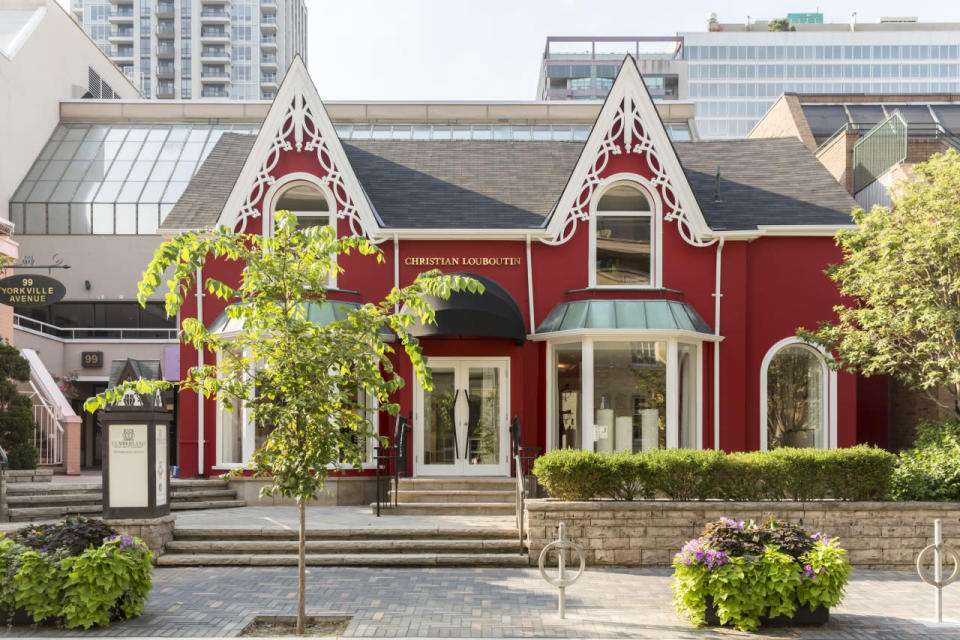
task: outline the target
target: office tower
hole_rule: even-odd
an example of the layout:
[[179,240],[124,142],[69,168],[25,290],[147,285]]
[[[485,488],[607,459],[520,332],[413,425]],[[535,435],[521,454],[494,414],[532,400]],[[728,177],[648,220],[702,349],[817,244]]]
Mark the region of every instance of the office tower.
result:
[[306,0],[73,0],[72,9],[74,16],[91,37],[140,88],[145,97],[162,99],[225,98],[236,100],[272,99],[283,73],[296,54],[306,57]]
[[[748,20],[733,24],[721,23],[711,13],[706,32],[682,32],[671,38],[677,41],[677,53],[669,63],[677,79],[678,96],[696,103],[696,127],[701,138],[745,137],[767,110],[783,92],[830,94],[920,94],[960,92],[960,23],[926,23],[914,18],[881,18],[875,23],[857,22],[855,16],[845,23],[824,23],[822,14],[788,14],[785,31],[770,30],[773,22]],[[591,47],[610,38],[578,38],[583,44],[579,62],[570,52],[561,60],[550,54],[550,44],[559,38],[549,38],[541,75],[539,97],[548,100],[577,98],[581,92],[573,89],[573,78],[592,76],[591,64],[598,69],[603,61],[591,55]],[[548,77],[552,65],[569,65],[570,91],[558,91],[551,88],[564,82]],[[602,83],[584,98],[602,98],[607,92]],[[671,99],[670,94],[651,91],[654,99]],[[665,38],[620,38],[619,41],[647,41]],[[617,57],[633,52],[629,46],[622,49]],[[640,56],[641,72],[647,74]]]

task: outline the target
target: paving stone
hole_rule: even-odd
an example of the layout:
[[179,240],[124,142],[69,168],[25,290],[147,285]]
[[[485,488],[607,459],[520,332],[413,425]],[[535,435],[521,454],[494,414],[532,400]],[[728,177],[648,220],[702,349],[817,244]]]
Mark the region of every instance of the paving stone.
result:
[[[354,618],[344,637],[467,637],[674,638],[817,638],[843,640],[910,637],[960,639],[960,587],[944,590],[944,609],[950,623],[939,627],[929,622],[932,613],[933,592],[910,572],[855,570],[845,603],[833,611],[828,625],[815,629],[773,629],[750,635],[727,630],[695,629],[673,612],[668,569],[590,569],[578,583],[568,589],[568,620],[560,620],[556,613],[556,590],[547,586],[534,569],[449,568],[417,569],[331,567],[309,569],[307,602],[309,615],[350,615]],[[142,617],[106,628],[82,631],[15,629],[0,628],[0,637],[52,637],[60,639],[82,637],[235,637],[256,614],[293,615],[295,610],[296,567],[157,568],[148,607]]]

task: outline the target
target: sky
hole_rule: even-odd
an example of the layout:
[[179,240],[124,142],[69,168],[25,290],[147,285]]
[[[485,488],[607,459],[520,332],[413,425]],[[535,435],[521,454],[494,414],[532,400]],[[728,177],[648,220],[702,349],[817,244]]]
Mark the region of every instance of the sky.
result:
[[[614,36],[671,35],[685,31],[705,31],[707,15],[715,11],[721,23],[784,17],[789,12],[816,12],[819,6],[794,0],[725,1],[721,0],[419,0],[308,0],[308,67],[323,100],[534,100],[546,36]],[[918,16],[921,21],[960,22],[960,4],[955,0],[873,0],[859,3],[846,0],[835,0],[822,4],[825,22],[847,22],[856,10],[858,22],[876,22],[880,16]]]

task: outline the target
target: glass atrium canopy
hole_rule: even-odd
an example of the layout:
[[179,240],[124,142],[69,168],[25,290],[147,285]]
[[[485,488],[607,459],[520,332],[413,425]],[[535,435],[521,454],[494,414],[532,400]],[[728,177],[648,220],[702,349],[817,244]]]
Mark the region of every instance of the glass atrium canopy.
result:
[[19,234],[153,234],[185,189],[189,181],[224,132],[256,134],[259,124],[79,124],[69,123],[58,126],[11,200],[10,216]]

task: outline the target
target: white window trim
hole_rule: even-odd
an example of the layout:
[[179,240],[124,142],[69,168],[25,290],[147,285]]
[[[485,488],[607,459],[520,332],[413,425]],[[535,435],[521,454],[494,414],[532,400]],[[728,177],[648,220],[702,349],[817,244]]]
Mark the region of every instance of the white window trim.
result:
[[822,419],[826,433],[824,439],[826,449],[837,449],[837,372],[830,368],[827,361],[830,356],[821,347],[806,342],[795,336],[790,336],[775,343],[765,354],[761,364],[760,373],[760,392],[759,396],[760,408],[759,450],[768,451],[767,407],[768,393],[767,373],[770,363],[777,353],[784,348],[794,345],[800,345],[818,356],[823,376],[823,390],[824,398]]
[[558,448],[556,425],[560,423],[556,408],[556,396],[555,345],[577,343],[581,344],[581,422],[583,433],[581,445],[584,450],[593,450],[594,434],[594,345],[599,342],[666,342],[667,349],[666,370],[666,394],[667,448],[679,448],[679,345],[684,344],[693,347],[692,356],[696,365],[695,382],[697,386],[694,422],[697,449],[703,449],[703,349],[701,340],[665,335],[659,332],[622,331],[616,335],[606,334],[565,336],[546,341],[546,378],[548,382],[545,396],[547,421],[546,452]]
[[[588,288],[600,288],[604,290],[617,290],[662,289],[662,204],[655,188],[649,181],[635,174],[622,172],[610,176],[601,180],[593,194],[590,205],[588,264]],[[650,264],[652,282],[648,285],[597,285],[596,262],[597,241],[596,237],[598,212],[597,208],[600,200],[609,189],[619,185],[627,185],[639,189],[644,195],[651,206],[650,211],[613,211],[599,213],[605,216],[646,216],[651,218],[651,248],[652,254]]]
[[[328,212],[300,212],[305,214],[314,213],[321,214],[325,213],[328,217],[328,226],[332,227],[339,237],[337,226],[336,200],[333,193],[328,186],[315,175],[304,172],[295,172],[285,175],[271,185],[263,198],[263,202],[269,204],[263,210],[263,225],[262,234],[269,237],[273,235],[275,223],[274,216],[276,204],[285,191],[291,188],[301,185],[308,185],[317,189],[323,196],[327,204]],[[328,287],[337,289],[337,275],[332,274]]]
[[[248,467],[252,459],[256,436],[256,426],[246,400],[243,405],[243,432],[241,446],[242,463],[222,462],[221,455],[221,447],[223,428],[222,422],[223,416],[221,400],[218,394],[216,401],[216,433],[214,470],[228,470]],[[364,394],[371,404],[367,412],[367,418],[374,427],[375,434],[379,435],[379,404],[375,397]],[[376,468],[374,455],[377,442],[375,437],[368,437],[366,444],[366,461],[362,463],[360,469],[365,470]],[[338,470],[357,469],[353,466],[347,465],[328,464],[327,470]],[[222,356],[222,350],[217,352],[217,366],[219,367]],[[226,337],[235,337],[237,332],[232,332]]]

